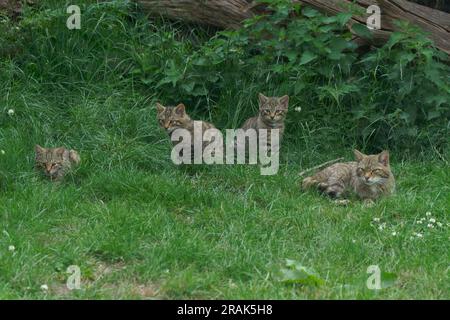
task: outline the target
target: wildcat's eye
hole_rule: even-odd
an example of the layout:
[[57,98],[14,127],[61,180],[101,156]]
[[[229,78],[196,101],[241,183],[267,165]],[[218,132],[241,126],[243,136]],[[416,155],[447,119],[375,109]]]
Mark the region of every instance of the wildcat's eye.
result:
[[266,109],[262,111],[264,112],[263,113],[267,115],[268,114],[270,113],[270,110]]
[[277,115],[279,115],[283,114],[283,111],[282,110],[278,110],[274,113]]

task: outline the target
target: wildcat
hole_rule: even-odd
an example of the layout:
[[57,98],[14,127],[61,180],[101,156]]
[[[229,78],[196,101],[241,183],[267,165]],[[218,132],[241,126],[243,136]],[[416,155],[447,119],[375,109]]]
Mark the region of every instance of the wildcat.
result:
[[257,132],[261,129],[267,129],[267,146],[270,150],[271,144],[270,138],[271,136],[271,130],[276,129],[280,130],[279,131],[280,142],[284,133],[285,125],[284,123],[288,109],[289,100],[289,96],[285,95],[281,97],[267,97],[261,93],[259,93],[259,112],[257,116],[247,119],[241,128],[245,130],[250,129],[255,129]]
[[389,152],[385,150],[378,154],[374,155],[366,155],[354,149],[355,160],[357,161],[336,163],[318,172],[312,176],[304,179],[301,188],[306,189],[312,187],[316,187],[321,191],[333,198],[338,198],[342,196],[345,191],[350,190],[356,193],[358,197],[370,203],[372,201],[382,196],[388,195],[394,192],[395,188],[395,180],[390,167],[389,158]]
[[259,93],[259,113],[257,116],[250,118],[243,123],[242,129],[246,130],[252,128],[256,130],[263,129],[267,129],[269,133],[271,129],[280,129],[280,139],[284,132],[285,127],[284,122],[288,110],[289,96],[285,95],[281,97],[267,97],[261,93]]
[[74,167],[79,164],[81,160],[79,154],[74,150],[69,150],[63,147],[55,148],[44,148],[39,145],[35,145],[35,160],[37,168],[43,170],[44,174],[52,181],[61,181],[64,177],[67,172]]
[[[198,140],[198,137],[194,137],[194,121],[189,116],[186,112],[186,108],[184,104],[181,103],[176,106],[168,106],[166,107],[158,103],[156,104],[157,112],[157,117],[160,127],[164,129],[170,137],[176,129],[185,129],[189,131],[191,135],[191,154],[192,160],[194,155],[193,148],[194,138]],[[203,121],[195,120],[197,122],[201,122],[202,128],[203,134],[206,130],[215,128],[215,126],[209,122]],[[211,142],[207,141],[202,143],[203,149]],[[180,142],[175,141],[174,144],[178,144]]]

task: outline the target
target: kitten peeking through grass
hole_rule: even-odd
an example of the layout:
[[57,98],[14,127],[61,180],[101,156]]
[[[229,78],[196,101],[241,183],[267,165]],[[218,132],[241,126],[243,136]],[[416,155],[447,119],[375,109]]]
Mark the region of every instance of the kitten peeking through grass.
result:
[[79,164],[81,160],[79,154],[74,150],[69,150],[63,147],[55,148],[44,148],[39,145],[35,145],[35,156],[36,167],[41,170],[45,175],[47,177],[52,181],[58,182],[62,181],[64,177],[71,169]]
[[[189,131],[193,136],[194,125],[194,121],[190,118],[185,109],[186,109],[185,105],[181,103],[175,107],[171,106],[166,107],[156,102],[157,114],[157,118],[160,125],[167,133],[170,136],[177,129],[185,129]],[[216,127],[212,124],[205,121],[201,121],[203,131],[212,128]]]
[[390,167],[388,151],[383,151],[379,154],[373,155],[366,155],[357,150],[354,150],[355,158],[354,162],[336,163],[329,166],[310,177],[304,178],[301,188],[306,189],[316,187],[319,191],[323,192],[332,198],[341,198],[345,191],[353,191],[360,198],[369,204],[380,197],[389,195],[393,193],[395,189],[395,180]]
[[[161,128],[162,128],[166,131],[174,146],[178,144],[178,141],[172,141],[172,135],[179,129],[184,129],[188,131],[190,136],[190,142],[186,142],[183,140],[180,144],[185,147],[191,149],[190,154],[191,161],[194,161],[195,156],[194,151],[195,138],[200,142],[203,150],[213,141],[202,141],[203,136],[195,136],[194,134],[195,122],[201,126],[203,133],[209,129],[215,129],[215,126],[211,123],[205,121],[193,120],[190,117],[187,113],[185,105],[181,103],[176,106],[164,106],[159,103],[156,103],[157,115],[157,119]],[[183,156],[183,152],[181,152],[180,157],[181,159]]]

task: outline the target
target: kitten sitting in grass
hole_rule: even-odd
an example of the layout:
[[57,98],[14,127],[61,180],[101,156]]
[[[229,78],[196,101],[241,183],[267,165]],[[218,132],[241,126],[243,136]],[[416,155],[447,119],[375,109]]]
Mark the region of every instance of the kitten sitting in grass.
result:
[[395,188],[395,180],[390,167],[388,150],[376,155],[365,155],[357,150],[354,150],[356,162],[336,163],[318,172],[312,176],[304,179],[302,185],[303,190],[314,186],[332,198],[340,198],[345,191],[349,190],[354,192],[362,199],[369,203],[378,198],[393,193]]
[[[289,97],[287,95],[280,97],[267,97],[261,93],[259,93],[259,112],[257,116],[247,119],[241,128],[242,130],[255,129],[258,136],[258,146],[265,146],[272,154],[274,145],[271,140],[272,131],[273,129],[278,130],[278,136],[279,138],[277,146],[275,148],[278,152],[282,138],[284,133],[285,125],[284,123],[288,109]],[[259,131],[264,128],[267,134],[264,139],[264,135],[261,136]],[[235,143],[235,151],[241,145]],[[250,140],[246,138],[245,145],[249,144]]]
[[243,124],[242,129],[246,130],[251,128],[256,130],[263,129],[267,129],[268,133],[267,136],[270,137],[270,131],[273,129],[279,129],[279,136],[281,141],[284,131],[285,127],[284,123],[288,109],[289,100],[289,96],[286,95],[281,97],[267,97],[259,92],[259,112],[257,116],[250,118]]
[[36,167],[44,172],[45,175],[52,181],[62,181],[66,173],[72,169],[75,166],[79,164],[81,160],[79,154],[74,150],[69,150],[63,147],[57,148],[44,148],[36,144],[35,149],[35,157]]
[[[194,120],[192,120],[186,112],[185,105],[181,103],[175,107],[171,106],[166,107],[158,103],[156,104],[157,112],[157,117],[160,127],[164,129],[171,138],[173,132],[178,129],[185,129],[190,132],[191,138],[191,158],[194,159],[194,139],[203,139],[203,137],[194,137]],[[202,127],[202,133],[209,129],[215,128],[215,126],[209,122],[203,121],[195,120],[196,122],[200,122]],[[202,150],[210,143],[215,140],[202,142]],[[177,141],[172,142],[174,145],[180,143]]]

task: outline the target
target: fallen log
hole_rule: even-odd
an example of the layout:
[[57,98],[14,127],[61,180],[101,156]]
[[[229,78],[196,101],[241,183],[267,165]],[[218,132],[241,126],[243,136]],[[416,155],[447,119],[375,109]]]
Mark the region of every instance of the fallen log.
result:
[[[450,14],[445,12],[434,9],[404,0],[291,0],[312,7],[324,13],[334,15],[341,12],[345,12],[350,5],[356,6],[363,14],[360,16],[354,15],[348,25],[352,32],[354,24],[366,24],[367,18],[371,15],[366,13],[367,8],[374,4],[379,6],[381,10],[381,29],[372,31],[373,37],[372,41],[375,45],[384,43],[392,32],[397,30],[394,20],[405,20],[420,27],[429,34],[429,38],[433,41],[438,49],[450,54]],[[222,28],[238,28],[244,20],[258,14],[265,13],[267,9],[251,0],[137,0],[145,11],[151,14],[162,15],[174,19],[180,19],[185,21],[211,25]],[[367,41],[359,39],[361,43]]]

